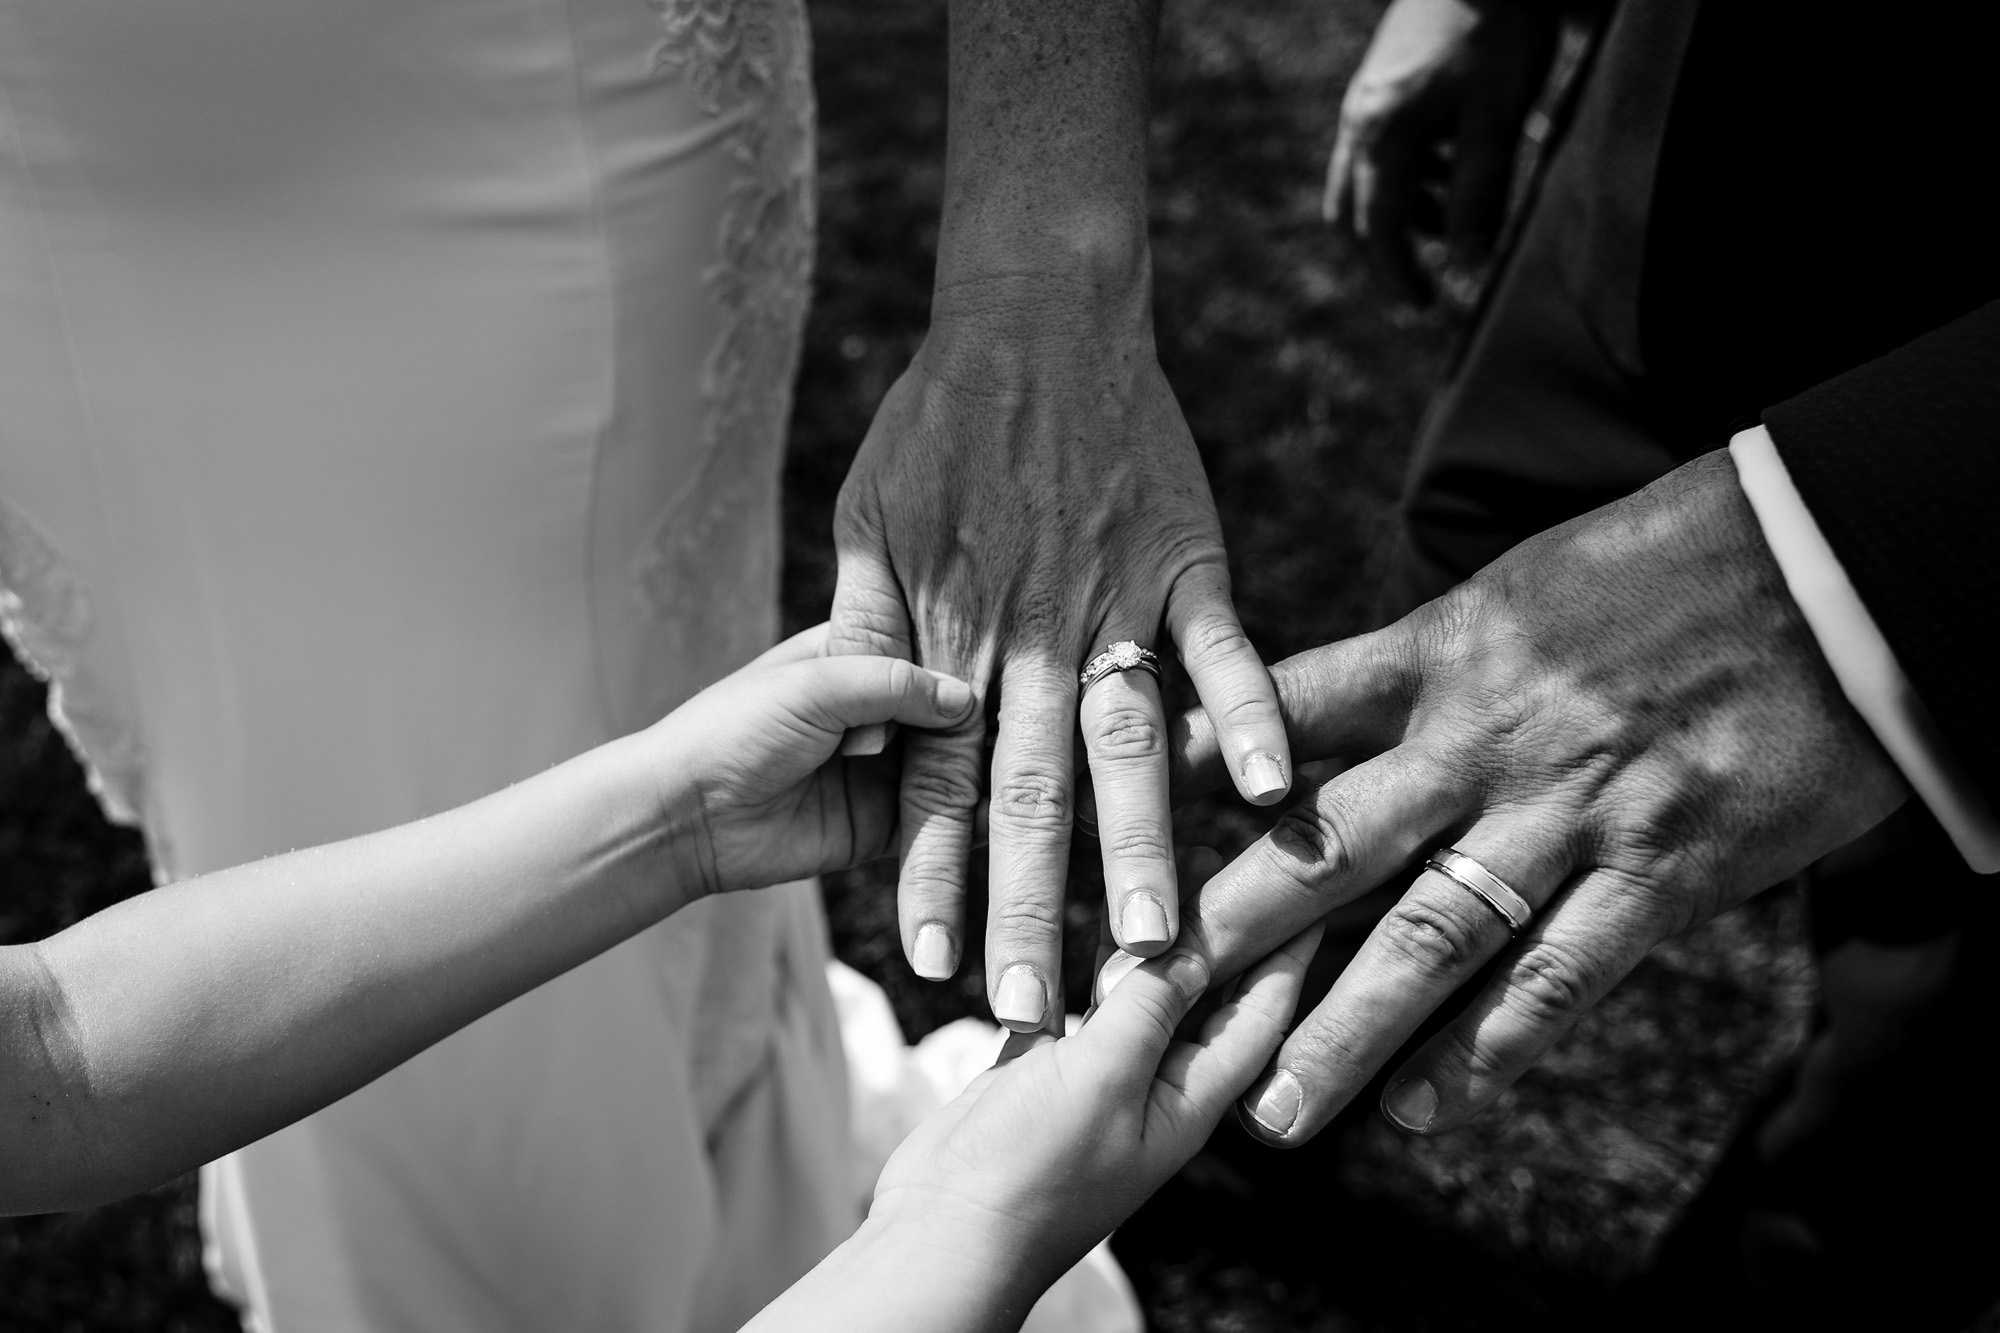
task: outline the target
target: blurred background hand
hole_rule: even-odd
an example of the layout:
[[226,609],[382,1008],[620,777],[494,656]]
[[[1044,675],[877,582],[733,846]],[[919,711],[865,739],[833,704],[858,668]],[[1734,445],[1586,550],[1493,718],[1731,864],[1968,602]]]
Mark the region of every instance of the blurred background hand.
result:
[[1556,47],[1558,24],[1550,8],[1504,0],[1395,0],[1385,12],[1345,95],[1325,187],[1323,214],[1337,231],[1355,241],[1404,300],[1422,306],[1434,299],[1436,283],[1418,256],[1419,237],[1446,237],[1451,262],[1474,268],[1489,258],[1502,226],[1524,123],[1542,88]]

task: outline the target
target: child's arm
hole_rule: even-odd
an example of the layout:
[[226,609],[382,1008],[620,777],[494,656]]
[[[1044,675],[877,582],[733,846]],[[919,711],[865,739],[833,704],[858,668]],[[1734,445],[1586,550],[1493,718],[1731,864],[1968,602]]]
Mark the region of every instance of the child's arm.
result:
[[972,710],[963,684],[886,658],[786,661],[796,644],[728,678],[646,731],[604,746],[483,800],[410,825],[189,880],[127,901],[37,944],[0,948],[0,1213],[68,1209],[144,1188],[270,1132],[360,1086],[444,1035],[716,889],[755,887],[886,852],[894,835],[894,760],[834,758],[845,728],[892,720],[923,728],[961,722]]
[[1077,1035],[1059,1040],[1041,1032],[1011,1037],[1001,1062],[915,1131],[885,1166],[867,1222],[849,1240],[751,1322],[744,1333],[901,1329],[956,1333],[1016,1329],[1045,1289],[1126,1217],[1204,1144],[1223,1113],[1263,1069],[1285,1034],[1320,930],[1316,925],[1242,978],[1192,1042],[1172,1042],[1173,1033],[1208,983],[1204,964],[1178,950],[1125,973]]

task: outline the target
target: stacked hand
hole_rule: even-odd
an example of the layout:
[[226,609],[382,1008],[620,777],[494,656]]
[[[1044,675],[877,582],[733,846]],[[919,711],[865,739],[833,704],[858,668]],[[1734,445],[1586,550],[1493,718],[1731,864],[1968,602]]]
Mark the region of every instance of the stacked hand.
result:
[[973,713],[974,695],[965,682],[891,657],[824,657],[828,627],[823,624],[790,638],[681,706],[639,738],[658,753],[651,763],[660,780],[663,828],[690,835],[684,881],[704,892],[763,887],[880,858],[895,849],[899,768],[892,756],[841,756],[840,744],[853,730],[892,721],[917,729],[959,726]]
[[[1517,893],[1533,917],[1517,940],[1497,907],[1450,875],[1424,870],[1380,922],[1320,1006],[1294,1030],[1246,1107],[1272,1142],[1300,1143],[1326,1124],[1397,1052],[1423,1020],[1497,959],[1498,966],[1461,1012],[1391,1077],[1383,1109],[1412,1131],[1448,1130],[1488,1105],[1660,940],[1777,882],[1876,823],[1905,798],[1901,777],[1841,694],[1770,555],[1724,453],[1701,458],[1633,496],[1526,542],[1450,594],[1380,632],[1297,656],[1273,668],[1297,753],[1351,765],[1284,813],[1272,830],[1184,904],[1184,942],[1225,977],[1334,908],[1399,877],[1440,846],[1460,851]],[[1216,766],[1208,723],[1196,713],[1178,737],[1194,783]]]
[[[1170,831],[1165,719],[1156,682],[1143,671],[1116,672],[1079,698],[1078,669],[1114,641],[1175,647],[1218,731],[1229,774],[1245,798],[1270,804],[1289,787],[1290,756],[1271,681],[1235,616],[1216,512],[1193,441],[1161,373],[1139,313],[1065,291],[1062,284],[1024,279],[940,291],[931,338],[883,404],[843,490],[835,527],[840,560],[831,649],[903,656],[970,680],[996,714],[903,742],[900,917],[903,945],[919,974],[940,979],[957,969],[966,932],[964,900],[977,805],[990,792],[989,997],[1004,1024],[1027,1031],[1058,1019],[1063,890],[1074,806],[1072,746],[1080,725],[1095,790],[1109,911],[1119,943],[1138,954],[1159,953],[1176,936],[1179,916]],[[989,789],[983,745],[994,728]]]

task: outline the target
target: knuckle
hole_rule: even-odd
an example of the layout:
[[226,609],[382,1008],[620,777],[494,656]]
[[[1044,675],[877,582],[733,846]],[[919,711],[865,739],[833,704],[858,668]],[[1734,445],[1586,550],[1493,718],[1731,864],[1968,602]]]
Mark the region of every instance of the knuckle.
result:
[[1467,1082],[1489,1095],[1498,1087],[1511,1083],[1516,1074],[1512,1061],[1500,1050],[1481,1040],[1477,1030],[1455,1023],[1443,1036],[1438,1053],[1438,1069],[1449,1083]]
[[980,798],[980,785],[968,766],[955,763],[907,764],[902,777],[901,793],[904,804],[911,809],[929,816],[950,815],[962,816],[977,805]]
[[1149,710],[1139,707],[1114,707],[1099,717],[1092,729],[1089,749],[1093,760],[1122,761],[1156,760],[1165,754],[1165,740],[1161,723]]
[[1505,979],[1511,1006],[1535,1027],[1565,1028],[1591,1006],[1599,989],[1597,970],[1578,953],[1542,940],[1527,949],[1509,966]]
[[1148,826],[1136,829],[1122,830],[1108,836],[1101,832],[1100,841],[1108,859],[1124,862],[1141,861],[1172,861],[1171,841],[1164,831],[1156,827]]
[[1063,903],[1042,897],[1009,897],[993,904],[991,911],[991,929],[995,937],[1012,945],[1026,944],[1036,946],[1061,938],[1063,925]]
[[1072,821],[1073,801],[1067,782],[1051,774],[1023,773],[1008,777],[997,786],[992,795],[989,817],[993,823],[1005,822],[1028,829],[1055,831],[1068,829]]
[[1481,959],[1480,924],[1452,909],[1408,895],[1389,910],[1376,926],[1380,943],[1424,975],[1450,978],[1473,969]]
[[1184,660],[1195,661],[1239,658],[1245,655],[1257,657],[1256,651],[1241,625],[1232,617],[1211,613],[1195,617],[1183,630],[1179,646]]
[[1313,879],[1341,878],[1356,864],[1355,849],[1344,812],[1336,805],[1319,802],[1301,802],[1285,810],[1274,823],[1268,835],[1273,847],[1294,862],[1300,874]]
[[838,599],[833,610],[830,643],[837,645],[859,643],[871,645],[888,645],[901,642],[908,628],[908,621],[902,607],[891,605],[871,594]]

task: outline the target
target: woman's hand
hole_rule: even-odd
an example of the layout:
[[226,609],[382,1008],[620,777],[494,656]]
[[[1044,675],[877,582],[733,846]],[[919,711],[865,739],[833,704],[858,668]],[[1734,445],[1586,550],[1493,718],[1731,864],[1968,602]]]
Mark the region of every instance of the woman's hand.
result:
[[1174,1041],[1176,1031],[1208,986],[1209,971],[1199,959],[1179,951],[1145,961],[1121,954],[1100,985],[1108,991],[1076,1035],[1059,1039],[1045,1032],[1013,1034],[996,1065],[912,1132],[883,1169],[868,1219],[859,1232],[750,1324],[745,1333],[905,1329],[950,1333],[1017,1328],[1042,1292],[1124,1219],[1205,1143],[1222,1115],[1276,1049],[1294,1010],[1320,930],[1314,926],[1234,982],[1193,1041]]
[[892,722],[919,730],[963,725],[973,713],[974,695],[965,682],[893,657],[822,657],[828,630],[823,624],[788,640],[688,701],[640,737],[655,753],[667,826],[687,845],[684,875],[692,891],[703,893],[762,887],[874,859],[895,851],[900,752],[848,758],[837,753],[849,730]]
[[1396,0],[1384,14],[1344,97],[1325,189],[1323,213],[1338,230],[1355,240],[1408,301],[1427,305],[1434,287],[1415,253],[1418,234],[1446,235],[1454,261],[1475,266],[1489,255],[1503,222],[1522,125],[1542,88],[1555,47],[1557,24],[1546,7],[1503,0]]
[[1120,1223],[1197,1151],[1284,1036],[1320,933],[1314,925],[1238,979],[1192,1041],[1173,1041],[1174,1034],[1208,986],[1209,972],[1200,958],[1178,950],[1143,963],[1127,955],[1114,958],[1101,1001],[1075,1036],[1058,1039],[1044,1032],[1011,1036],[999,1063],[913,1133],[887,1163],[877,1187],[870,1223],[908,1229],[947,1246],[963,1238],[991,1264],[1019,1272],[1036,1295]]

